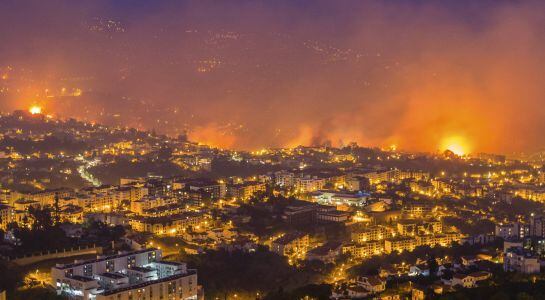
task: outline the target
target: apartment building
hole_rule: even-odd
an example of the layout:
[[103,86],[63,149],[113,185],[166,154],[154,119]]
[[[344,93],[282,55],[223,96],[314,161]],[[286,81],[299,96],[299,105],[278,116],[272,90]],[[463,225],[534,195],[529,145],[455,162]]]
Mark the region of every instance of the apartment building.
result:
[[187,269],[187,264],[161,261],[162,253],[159,249],[145,249],[137,251],[121,253],[116,255],[99,257],[95,260],[77,261],[71,264],[59,264],[51,269],[52,285],[58,293],[71,299],[84,300],[121,300],[142,299],[157,300],[161,299],[190,300],[197,299],[198,293],[196,270]]
[[310,242],[309,235],[302,233],[297,232],[293,233],[288,233],[273,241],[271,245],[271,251],[283,256],[291,257],[304,258],[310,246]]
[[351,233],[351,237],[353,242],[360,243],[364,243],[369,241],[382,240],[391,237],[393,233],[391,229],[384,226],[376,225],[374,226],[370,226],[363,228]]

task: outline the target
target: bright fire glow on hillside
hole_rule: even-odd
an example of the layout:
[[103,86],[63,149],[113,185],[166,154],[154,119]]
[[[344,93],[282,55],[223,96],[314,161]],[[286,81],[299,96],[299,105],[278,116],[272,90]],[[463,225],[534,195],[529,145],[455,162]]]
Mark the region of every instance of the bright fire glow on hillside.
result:
[[440,146],[441,151],[449,150],[453,152],[455,154],[461,156],[468,154],[470,151],[468,142],[462,137],[458,136],[452,136],[450,137],[444,138],[441,143],[441,148]]
[[34,105],[29,108],[29,112],[34,115],[37,114],[41,114],[42,112],[42,107],[41,107],[37,105]]

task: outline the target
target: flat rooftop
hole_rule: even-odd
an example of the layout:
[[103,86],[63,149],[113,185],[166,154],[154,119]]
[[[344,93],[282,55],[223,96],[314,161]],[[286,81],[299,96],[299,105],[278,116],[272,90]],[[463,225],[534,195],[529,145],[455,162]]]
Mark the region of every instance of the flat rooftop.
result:
[[196,270],[188,270],[188,272],[183,274],[178,274],[170,276],[165,277],[160,279],[148,281],[143,282],[138,284],[132,285],[125,287],[106,291],[101,295],[108,296],[113,295],[122,292],[135,289],[143,288],[158,283],[170,281],[189,276],[198,274]]
[[126,276],[118,273],[114,273],[106,272],[108,273],[104,273],[100,274],[100,276],[109,278],[114,279],[119,279],[126,278]]
[[127,256],[139,254],[149,252],[157,251],[159,249],[153,248],[147,248],[149,249],[144,249],[136,251],[122,253],[114,255],[108,256],[103,257],[92,260],[83,261],[75,263],[62,265],[55,266],[54,268],[63,270],[66,269],[73,268],[79,266],[105,261],[114,259]]

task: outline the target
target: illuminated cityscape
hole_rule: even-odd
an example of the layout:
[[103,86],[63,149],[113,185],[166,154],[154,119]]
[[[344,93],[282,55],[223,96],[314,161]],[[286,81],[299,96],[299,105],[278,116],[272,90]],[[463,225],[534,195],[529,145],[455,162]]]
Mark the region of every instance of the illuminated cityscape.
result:
[[0,1],[0,30],[4,39],[0,52],[0,272],[0,299],[139,300],[168,300],[431,299],[545,299],[545,125],[542,84],[544,3],[501,0],[414,1],[193,1],[97,0],[92,2],[55,0],[51,1]]

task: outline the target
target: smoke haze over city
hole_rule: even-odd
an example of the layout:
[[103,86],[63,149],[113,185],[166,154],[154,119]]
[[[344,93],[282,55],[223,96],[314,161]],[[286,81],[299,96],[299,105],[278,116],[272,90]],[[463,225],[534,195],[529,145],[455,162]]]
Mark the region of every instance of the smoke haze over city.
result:
[[510,152],[539,150],[545,141],[545,109],[543,105],[545,94],[545,38],[545,3],[538,1],[154,1],[68,1],[1,1],[0,6],[0,29],[2,40],[0,47],[0,108],[4,110],[25,109],[32,105],[40,105],[46,113],[117,125],[148,129],[172,135],[187,133],[191,140],[227,148],[252,150],[263,148],[331,143],[341,145],[353,142],[366,146],[391,146],[414,151],[441,151],[452,143],[463,144],[464,151]]

